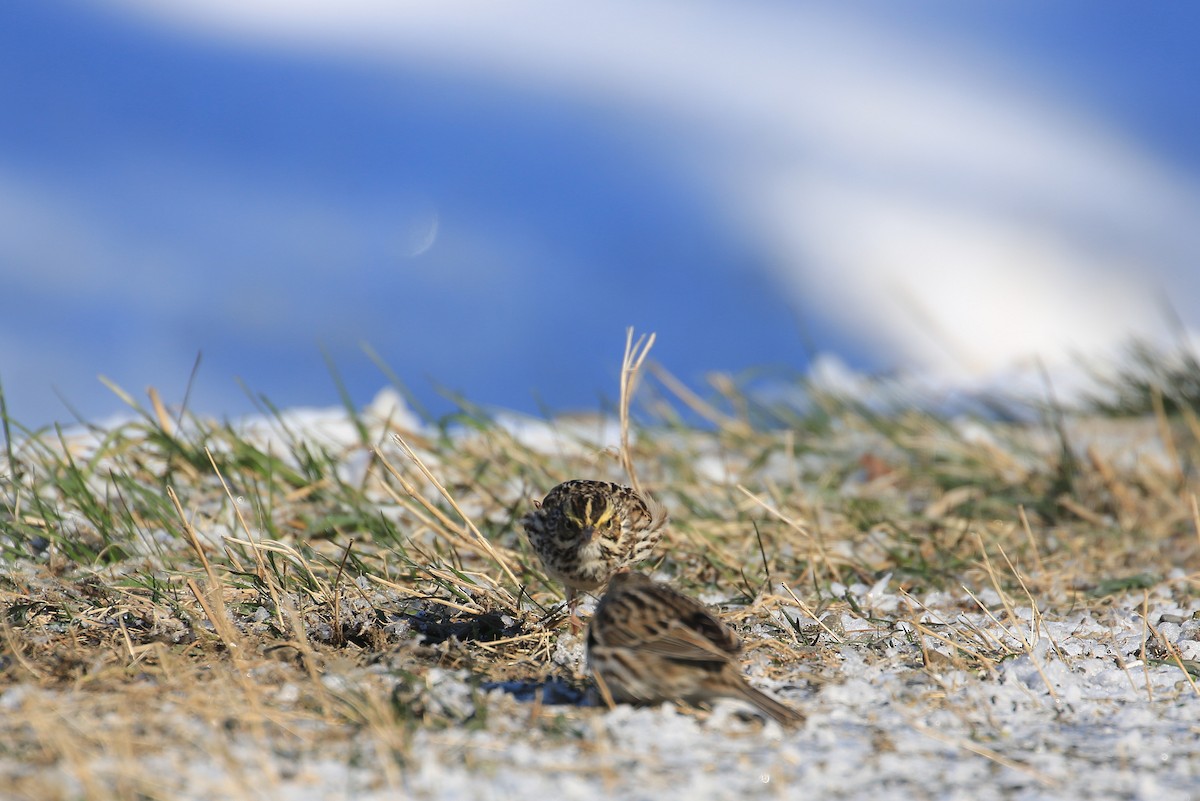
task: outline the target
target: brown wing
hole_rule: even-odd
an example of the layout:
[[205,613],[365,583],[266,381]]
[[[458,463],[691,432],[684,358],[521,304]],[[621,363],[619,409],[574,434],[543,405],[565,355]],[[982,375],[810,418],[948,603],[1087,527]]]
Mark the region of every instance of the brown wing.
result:
[[623,573],[614,577],[594,616],[595,641],[602,645],[637,649],[675,659],[706,661],[716,658],[725,661],[740,651],[740,638],[720,621],[701,604],[663,584],[657,583],[639,573]]
[[667,631],[659,635],[648,638],[633,646],[641,651],[680,661],[699,662],[714,662],[727,663],[733,655],[690,627],[680,623],[671,623]]

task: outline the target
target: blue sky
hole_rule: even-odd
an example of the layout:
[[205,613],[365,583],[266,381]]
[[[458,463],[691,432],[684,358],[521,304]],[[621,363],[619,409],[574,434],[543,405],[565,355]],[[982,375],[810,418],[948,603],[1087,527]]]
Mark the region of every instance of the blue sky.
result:
[[12,416],[30,426],[68,417],[59,394],[90,418],[122,407],[95,377],[103,373],[137,395],[150,384],[178,403],[197,352],[204,356],[190,405],[208,414],[237,415],[251,408],[237,379],[284,407],[337,402],[321,351],[331,354],[360,404],[387,381],[358,348],[367,341],[435,411],[447,411],[439,386],[478,402],[523,410],[595,408],[598,396],[613,397],[625,326],[659,332],[654,357],[686,380],[765,365],[802,372],[820,352],[863,370],[910,368],[949,386],[985,384],[1038,356],[1052,365],[1113,347],[1128,333],[1162,334],[1163,296],[1192,329],[1200,320],[1197,220],[1200,170],[1199,57],[1188,38],[1200,14],[1183,5],[1151,11],[1131,3],[989,4],[857,5],[854,14],[811,4],[617,3],[568,11],[550,3],[445,2],[425,8],[366,0],[331,3],[55,2],[6,4],[0,12],[0,94],[10,112],[0,129],[0,271],[7,287],[0,325],[0,376]]

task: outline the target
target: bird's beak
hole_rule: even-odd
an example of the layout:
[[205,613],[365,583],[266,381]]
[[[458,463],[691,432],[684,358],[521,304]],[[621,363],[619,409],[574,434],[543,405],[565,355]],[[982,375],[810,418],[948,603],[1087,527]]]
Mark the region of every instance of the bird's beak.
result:
[[595,527],[590,526],[583,529],[583,539],[585,543],[589,543],[592,539],[595,533]]

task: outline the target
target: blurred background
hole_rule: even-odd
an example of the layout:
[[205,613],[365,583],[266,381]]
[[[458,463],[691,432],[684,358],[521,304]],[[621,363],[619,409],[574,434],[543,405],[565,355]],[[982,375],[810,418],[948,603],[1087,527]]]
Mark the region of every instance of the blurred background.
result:
[[365,404],[388,380],[362,349],[366,342],[436,414],[453,408],[443,390],[479,403],[527,411],[590,409],[615,392],[626,326],[659,333],[653,357],[692,385],[710,371],[901,372],[945,393],[1024,382],[1038,362],[1069,386],[1082,360],[1114,353],[1133,336],[1174,343],[1200,320],[1200,6],[1083,0],[962,3],[653,2],[553,3],[211,0],[20,0],[0,6],[0,378],[11,416],[27,426],[118,412],[125,407],[97,378],[101,373],[139,397],[149,384],[179,404],[198,354],[203,354],[188,408],[223,417],[249,412],[248,388],[283,407],[338,403],[325,358],[336,364],[356,404]]

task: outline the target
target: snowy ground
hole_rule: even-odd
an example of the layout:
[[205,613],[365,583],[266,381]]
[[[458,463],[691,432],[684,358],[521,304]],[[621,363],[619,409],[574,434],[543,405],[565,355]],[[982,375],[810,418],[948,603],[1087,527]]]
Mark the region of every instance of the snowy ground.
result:
[[[485,711],[487,723],[415,730],[401,766],[371,759],[380,739],[365,729],[361,738],[339,736],[327,745],[286,746],[287,737],[227,733],[201,718],[170,723],[175,747],[143,757],[136,742],[111,743],[88,763],[58,771],[0,756],[0,771],[46,798],[99,797],[73,776],[89,776],[94,787],[120,787],[120,775],[140,772],[163,797],[317,799],[405,797],[434,799],[583,798],[707,799],[751,796],[946,799],[1192,799],[1200,789],[1200,693],[1170,656],[1152,642],[1141,657],[1146,628],[1139,598],[1123,597],[1104,610],[1077,611],[1044,621],[1036,634],[1028,625],[1029,609],[1016,610],[1023,623],[998,624],[980,612],[962,612],[967,598],[944,595],[925,600],[940,635],[956,640],[965,631],[1024,651],[991,668],[960,669],[941,642],[915,635],[911,626],[881,627],[848,615],[835,622],[840,642],[813,645],[811,662],[784,681],[756,681],[808,715],[803,728],[789,732],[753,717],[735,702],[722,702],[711,712],[650,708],[537,705],[499,687],[474,698],[465,671],[434,671],[428,678],[430,700],[469,722]],[[1167,582],[1149,595],[1150,621],[1185,661],[1200,658],[1198,603],[1176,604]],[[17,683],[0,692],[0,708],[7,717],[60,709],[65,716],[82,705],[75,689],[48,691]],[[387,680],[386,672],[331,669],[321,680],[334,691]],[[883,590],[870,600],[872,608],[895,610],[912,601]],[[299,698],[297,685],[284,681],[274,701],[285,707]],[[173,713],[143,694],[146,719]]]
[[[807,716],[804,726],[787,732],[732,701],[707,709],[599,707],[587,687],[580,640],[563,627],[542,631],[527,603],[521,620],[501,617],[515,639],[544,640],[544,649],[508,650],[507,638],[423,637],[418,618],[395,613],[407,596],[363,574],[340,596],[336,613],[363,635],[352,643],[333,643],[324,606],[301,609],[308,643],[275,631],[262,595],[227,595],[244,654],[213,646],[218,634],[185,591],[128,612],[120,605],[150,602],[121,583],[127,573],[15,559],[4,564],[0,595],[8,611],[0,657],[0,788],[0,798],[102,798],[453,799],[558,798],[703,799],[761,797],[927,799],[1195,799],[1200,789],[1200,602],[1196,590],[1196,540],[1131,530],[1144,539],[1147,573],[1087,574],[1078,564],[1103,560],[1107,540],[1089,537],[1089,525],[1041,524],[1033,521],[1041,551],[1010,567],[993,546],[990,565],[973,556],[959,580],[934,589],[881,572],[871,583],[827,584],[818,591],[785,570],[750,604],[730,601],[729,583],[704,595],[746,636],[746,676]],[[825,475],[830,461],[864,456],[898,465],[893,439],[845,431],[827,453],[755,460],[727,444],[691,447],[689,480],[741,499],[743,517],[759,510],[730,488],[740,484],[764,495],[789,471]],[[1153,420],[1130,425],[1080,427],[1073,442],[1130,481],[1166,457]],[[508,418],[502,429],[531,452],[590,459],[617,435],[605,421],[562,422],[554,427]],[[830,489],[831,496],[893,499],[933,520],[962,499],[901,491],[902,479],[872,478],[873,461]],[[993,453],[1019,485],[1039,450],[1006,449],[987,426],[971,423],[950,436]],[[340,412],[307,412],[288,418],[311,441],[354,443],[353,428]],[[879,529],[842,541],[836,523],[826,521],[830,557],[887,563]],[[339,463],[343,478],[365,480],[367,460],[360,449]],[[516,505],[524,489],[497,480],[494,497]],[[1097,511],[1094,527],[1115,527],[1120,505]],[[982,533],[1019,529],[1012,519],[977,523]],[[682,557],[659,575],[671,579],[688,572]],[[486,497],[463,502],[487,519]],[[1035,433],[1027,438],[1052,450],[1055,438]],[[429,451],[429,463],[449,472],[449,461]],[[372,420],[397,419],[393,409],[372,411]],[[475,448],[468,432],[453,448]],[[827,503],[813,489],[804,503]],[[70,621],[48,610],[73,609]]]

